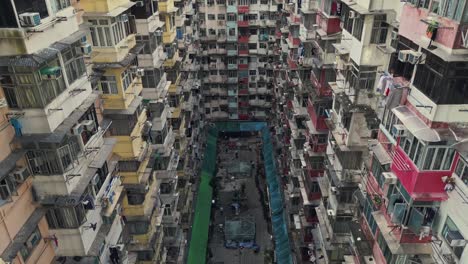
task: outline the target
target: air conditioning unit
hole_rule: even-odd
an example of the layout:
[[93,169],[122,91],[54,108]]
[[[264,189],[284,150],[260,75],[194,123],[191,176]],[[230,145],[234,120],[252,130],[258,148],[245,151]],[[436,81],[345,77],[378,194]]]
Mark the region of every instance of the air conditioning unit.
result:
[[62,72],[61,68],[57,66],[52,66],[54,67],[46,67],[40,70],[41,78],[44,80],[54,80],[58,79],[62,76]]
[[391,39],[394,40],[398,39],[398,32],[396,31],[392,31],[391,34]]
[[81,45],[80,49],[82,54],[86,55],[90,55],[92,51],[92,46],[90,44],[86,43],[85,43]]
[[339,190],[335,187],[331,187],[331,192],[334,194],[339,194]]
[[162,30],[156,30],[155,33],[156,36],[162,36]]
[[394,138],[402,137],[406,136],[406,129],[404,125],[398,124],[396,124],[392,126],[391,133]]
[[79,124],[75,125],[72,129],[72,133],[75,135],[81,135],[81,134],[84,130],[84,126],[82,124]]
[[408,50],[401,50],[400,52],[399,50],[398,59],[399,61],[403,62],[407,62],[408,58],[408,54],[412,51]]
[[121,22],[125,22],[124,23],[129,21],[128,15],[126,14],[122,14],[119,18],[120,23]]
[[86,128],[86,130],[90,131],[94,129],[95,128],[95,124],[94,120],[85,120],[80,123],[80,124]]
[[135,4],[135,6],[140,7],[144,7],[144,1],[136,1]]
[[420,64],[422,60],[423,53],[414,51],[411,51],[408,55],[407,60],[409,63],[414,64]]
[[22,167],[15,169],[11,174],[14,178],[17,183],[21,183],[25,181],[30,174],[27,168],[25,167]]
[[139,67],[136,71],[136,75],[139,77],[141,77],[145,75],[145,73],[144,69],[140,68]]
[[360,15],[356,12],[351,10],[350,12],[349,10],[349,18],[352,19],[360,17],[358,16]]
[[459,231],[448,231],[446,237],[445,237],[447,241],[451,247],[462,247],[466,245],[466,241],[463,236]]
[[329,216],[333,216],[331,217],[335,216],[335,212],[332,210],[327,210],[327,215]]
[[30,12],[26,13],[23,13],[19,15],[19,18],[21,26],[26,27],[33,27],[37,26],[41,24],[41,18],[39,13],[35,12]]
[[393,172],[383,172],[382,175],[384,178],[384,183],[387,184],[396,184],[397,180],[397,178]]

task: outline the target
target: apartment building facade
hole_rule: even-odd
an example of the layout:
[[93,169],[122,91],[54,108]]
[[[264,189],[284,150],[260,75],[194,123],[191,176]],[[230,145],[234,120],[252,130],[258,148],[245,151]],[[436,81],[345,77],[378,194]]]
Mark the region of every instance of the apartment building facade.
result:
[[198,30],[195,36],[198,48],[198,58],[200,65],[201,92],[204,100],[204,112],[206,119],[229,119],[236,120],[265,119],[268,115],[272,105],[273,87],[273,71],[272,64],[279,55],[274,50],[276,40],[275,33],[276,21],[278,14],[276,1],[200,1],[196,3],[198,9],[197,16]]
[[463,181],[464,177],[466,126],[468,119],[462,112],[467,103],[466,84],[468,79],[461,72],[466,72],[467,58],[467,50],[462,37],[466,22],[463,18],[466,13],[466,2],[462,1],[455,3],[432,1],[417,2],[413,1],[403,5],[396,53],[392,55],[390,67],[394,69],[397,81],[410,89],[408,96],[400,94],[397,88],[389,93],[395,92],[397,101],[401,97],[400,104],[386,103],[385,110],[379,132],[379,143],[392,162],[384,165],[374,157],[371,175],[368,185],[369,205],[366,215],[366,221],[371,228],[369,232],[377,242],[374,246],[374,256],[383,263],[392,263],[396,260],[417,261],[424,263],[466,263],[464,255],[466,231],[464,221],[458,214],[465,206],[461,203],[466,197],[466,186]]
[[1,159],[0,163],[1,173],[0,202],[1,222],[0,233],[2,234],[0,238],[0,262],[5,261],[13,263],[50,263],[55,257],[55,237],[50,237],[48,224],[45,215],[45,211],[34,203],[32,191],[32,178],[25,157],[25,152],[11,147],[10,144],[14,139],[16,131],[7,118],[9,111],[8,105],[2,91],[0,91],[1,113],[1,123],[2,131],[0,132],[1,144]]
[[[89,70],[84,57],[88,55],[90,46],[86,37],[86,32],[79,27],[76,11],[69,1],[34,1],[32,5],[29,1],[12,1],[2,9],[2,54],[2,83],[7,103],[10,108],[7,115],[16,132],[16,138],[12,145],[24,152],[27,168],[33,177],[29,184],[32,194],[32,205],[24,205],[24,209],[39,207],[46,221],[38,231],[23,245],[31,245],[46,242],[53,247],[58,261],[65,263],[80,263],[80,261],[109,261],[111,253],[109,247],[116,247],[116,253],[120,255],[119,239],[123,227],[119,216],[113,208],[118,205],[121,188],[111,157],[115,140],[103,138],[106,128],[100,115],[96,110],[100,104],[98,96],[92,89],[88,78]],[[41,221],[41,215],[33,213],[34,221]],[[34,223],[26,223],[21,229],[31,228]],[[46,230],[47,223],[49,227],[48,234],[41,234]]]

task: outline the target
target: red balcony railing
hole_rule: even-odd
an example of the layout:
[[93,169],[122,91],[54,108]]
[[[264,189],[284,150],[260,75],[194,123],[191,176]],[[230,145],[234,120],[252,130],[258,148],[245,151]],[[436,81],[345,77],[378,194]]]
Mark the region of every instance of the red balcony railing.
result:
[[247,5],[248,6],[244,5],[239,5],[238,8],[238,13],[248,13],[249,11],[249,6]]
[[239,114],[238,116],[240,120],[248,120],[249,119],[249,115],[247,114]]
[[241,95],[248,95],[248,89],[239,89],[238,94]]
[[242,101],[238,103],[239,107],[248,107],[249,106],[249,102],[247,101],[242,102],[244,101]]
[[300,41],[301,42],[299,38],[300,37],[295,37],[290,33],[289,32],[288,38],[290,42],[291,43],[295,46],[296,46],[300,45]]
[[238,64],[238,69],[243,70],[249,69],[248,68],[248,64]]
[[323,116],[317,116],[316,112],[315,111],[315,107],[314,107],[312,102],[309,100],[307,108],[308,113],[311,120],[314,126],[317,131],[327,131],[328,129],[328,128],[325,121],[327,117]]
[[240,54],[238,55],[248,55],[249,54],[249,50],[248,49],[242,50],[244,49],[239,49],[238,53]]
[[248,43],[249,41],[249,36],[247,35],[239,35],[238,37],[239,43]]
[[453,174],[450,170],[446,171],[420,171],[402,149],[398,145],[395,150],[390,152],[393,161],[390,169],[393,171],[407,191],[412,197],[414,199],[423,199],[427,201],[433,200],[434,201],[444,200],[448,197],[446,191],[444,190],[445,184],[441,179],[445,176]]
[[249,27],[249,22],[247,19],[246,21],[240,20],[242,21],[238,21],[238,27]]

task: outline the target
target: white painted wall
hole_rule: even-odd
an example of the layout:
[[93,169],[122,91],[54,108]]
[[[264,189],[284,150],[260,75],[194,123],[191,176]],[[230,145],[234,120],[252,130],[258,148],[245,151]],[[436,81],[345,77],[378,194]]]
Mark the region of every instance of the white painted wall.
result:
[[[408,101],[414,106],[419,105],[426,106],[425,108],[423,107],[417,107],[418,111],[425,117],[434,122],[444,122],[448,123],[461,122],[468,122],[468,113],[459,110],[468,110],[468,104],[460,105],[438,105],[416,88],[417,87],[412,86],[410,95],[408,97]],[[426,107],[429,106],[433,108]]]
[[[442,254],[449,254],[451,253],[450,249],[444,239],[442,238],[441,233],[447,217],[449,215],[465,239],[468,239],[468,220],[467,216],[468,208],[468,204],[464,200],[458,191],[453,191],[448,194],[450,198],[442,203],[439,211],[440,217],[438,222],[438,226],[434,228],[434,231],[438,233],[441,240],[444,241],[442,247],[436,246]],[[459,176],[454,175],[456,182],[457,189],[466,196],[468,193],[468,187],[457,177]],[[468,246],[466,246],[464,252],[459,260],[458,264],[468,264]]]
[[[20,46],[17,37],[18,33],[23,36],[21,41],[26,49],[26,54],[31,54],[47,47],[56,42],[69,36],[71,32],[76,32],[79,28],[73,6],[71,6],[60,11],[56,14],[41,20],[41,25],[37,26],[37,30],[41,32],[27,33],[25,29],[0,29],[0,34],[3,38],[0,38],[0,56],[19,55],[25,52],[17,47]],[[56,22],[56,17],[66,17],[65,21]],[[16,32],[15,37],[10,34],[3,34],[6,32]]]
[[[51,133],[80,105],[81,105],[92,92],[91,85],[87,78],[87,74],[81,77],[82,78],[76,80],[69,88],[65,90],[43,109],[33,109],[11,110],[14,114],[15,112],[24,113],[24,115],[19,119],[22,125],[22,134]],[[75,89],[85,89],[85,91],[78,92],[70,94],[70,91]],[[61,110],[53,110],[49,111],[49,109],[63,109]]]

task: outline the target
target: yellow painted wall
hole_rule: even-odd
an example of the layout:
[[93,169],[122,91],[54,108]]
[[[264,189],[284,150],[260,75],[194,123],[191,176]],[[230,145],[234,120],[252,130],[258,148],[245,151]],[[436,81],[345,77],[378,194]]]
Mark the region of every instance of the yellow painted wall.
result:
[[143,110],[138,118],[138,121],[131,133],[130,136],[113,136],[118,140],[113,150],[113,152],[125,159],[129,159],[134,158],[139,156],[142,150],[143,142],[141,137],[141,133],[143,125],[146,120],[146,110]]
[[[92,55],[91,55],[93,63],[106,63],[119,62],[123,60],[128,54],[130,50],[136,45],[136,41],[135,34],[131,34],[122,40],[116,45],[111,47],[97,47],[93,46]],[[90,39],[90,36],[87,37]]]
[[119,6],[125,5],[126,4],[130,2],[129,0],[81,0],[80,3],[81,8],[85,10],[85,12],[104,12],[106,13],[111,11]]
[[132,83],[127,91],[123,91],[123,88],[121,75],[125,70],[125,68],[108,68],[104,75],[110,76],[111,75],[116,77],[118,92],[116,95],[102,94],[103,103],[104,109],[126,109],[130,105],[134,98],[140,94],[143,88],[141,82],[141,78],[138,77],[134,78]]

